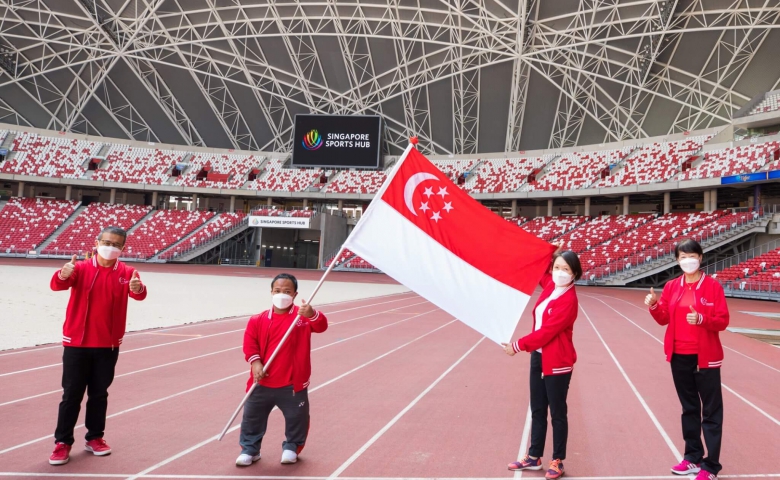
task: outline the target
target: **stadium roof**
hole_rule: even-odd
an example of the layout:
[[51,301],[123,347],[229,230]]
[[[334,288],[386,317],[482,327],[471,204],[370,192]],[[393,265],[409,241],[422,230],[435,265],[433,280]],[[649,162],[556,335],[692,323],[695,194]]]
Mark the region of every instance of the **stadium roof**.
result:
[[440,154],[477,153],[563,147],[653,136],[724,124],[755,95],[778,88],[780,77],[780,0],[756,2],[720,0],[681,1],[489,0],[149,0],[0,0],[0,122],[146,141],[265,151],[286,151],[290,149],[292,120],[297,113],[382,114],[386,122],[386,151],[397,153],[411,133],[420,136],[423,151]]

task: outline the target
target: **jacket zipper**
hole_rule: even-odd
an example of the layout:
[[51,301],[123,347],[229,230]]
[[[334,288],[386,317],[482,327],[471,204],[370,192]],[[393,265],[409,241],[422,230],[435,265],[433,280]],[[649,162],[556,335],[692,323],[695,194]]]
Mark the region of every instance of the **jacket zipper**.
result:
[[[697,350],[697,361],[696,372],[700,372],[699,361],[701,356],[701,352]],[[674,309],[675,311],[680,302],[684,293],[684,288],[683,291],[677,298],[675,304]],[[699,304],[696,295],[697,288],[693,289],[694,303],[694,307]],[[701,342],[697,342],[697,349],[700,349],[701,345]],[[672,328],[673,336],[674,338],[674,328]],[[674,347],[674,342],[672,345],[672,350]],[[672,316],[670,312],[670,321]]]
[[99,270],[97,270],[87,295],[87,308],[85,313],[84,324],[84,328],[82,332],[82,336],[81,338],[80,345],[83,344],[84,337],[86,332],[88,314],[89,310],[89,298],[93,287],[98,275],[99,275]]

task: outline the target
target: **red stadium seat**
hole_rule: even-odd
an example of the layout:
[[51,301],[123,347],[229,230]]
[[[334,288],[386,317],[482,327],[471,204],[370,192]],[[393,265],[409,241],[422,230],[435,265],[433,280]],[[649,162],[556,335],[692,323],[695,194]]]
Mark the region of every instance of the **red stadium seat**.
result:
[[25,254],[41,245],[49,236],[73,214],[79,202],[69,201],[12,197],[0,211],[0,253],[15,254]]
[[151,211],[151,206],[117,205],[101,203],[93,203],[88,206],[74,221],[47,246],[42,253],[52,255],[65,255],[82,254],[92,249],[96,239],[103,228],[109,226],[116,226],[126,230],[130,228]]

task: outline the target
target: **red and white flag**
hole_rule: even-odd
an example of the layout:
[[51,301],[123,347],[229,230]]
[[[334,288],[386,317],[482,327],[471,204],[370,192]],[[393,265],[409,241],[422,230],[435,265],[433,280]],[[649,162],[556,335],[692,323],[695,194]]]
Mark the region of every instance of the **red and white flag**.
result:
[[549,266],[555,247],[494,214],[458,187],[417,150],[410,145],[347,240],[344,246],[435,305],[497,343],[508,342],[539,280]]

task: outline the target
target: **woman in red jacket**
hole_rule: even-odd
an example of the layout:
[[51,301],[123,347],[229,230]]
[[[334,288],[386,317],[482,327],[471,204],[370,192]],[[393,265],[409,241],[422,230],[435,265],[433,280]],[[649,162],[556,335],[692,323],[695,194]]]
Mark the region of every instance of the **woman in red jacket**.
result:
[[559,244],[558,249],[554,254],[552,269],[540,281],[543,290],[533,310],[533,328],[531,333],[511,344],[504,344],[506,353],[511,356],[521,351],[531,352],[530,383],[530,405],[532,414],[531,443],[528,453],[522,460],[508,464],[509,470],[541,470],[547,429],[547,413],[549,409],[553,431],[553,456],[545,477],[549,479],[557,479],[564,475],[563,461],[566,457],[566,450],[568,431],[567,404],[566,400],[576,355],[572,339],[573,326],[578,314],[578,301],[574,284],[583,274],[578,256],[573,251],[562,251]]
[[[724,356],[718,333],[725,330],[729,322],[729,314],[723,289],[720,283],[698,270],[704,253],[702,248],[696,241],[688,239],[678,244],[675,249],[675,256],[684,274],[666,283],[660,300],[652,288],[644,301],[656,323],[667,326],[664,343],[666,358],[671,364],[672,376],[683,411],[681,419],[686,452],[683,461],[671,468],[672,474],[683,475],[698,473],[696,480],[717,480],[717,475],[722,467],[719,461],[722,436],[723,410],[720,369]],[[708,457],[704,458],[704,450],[701,440],[702,432],[707,448]]]

